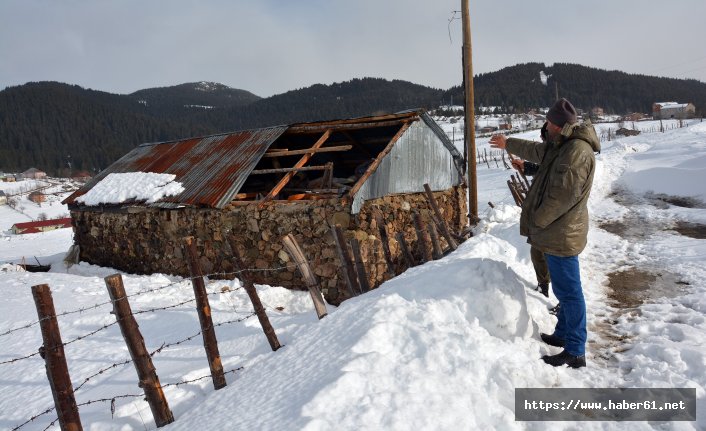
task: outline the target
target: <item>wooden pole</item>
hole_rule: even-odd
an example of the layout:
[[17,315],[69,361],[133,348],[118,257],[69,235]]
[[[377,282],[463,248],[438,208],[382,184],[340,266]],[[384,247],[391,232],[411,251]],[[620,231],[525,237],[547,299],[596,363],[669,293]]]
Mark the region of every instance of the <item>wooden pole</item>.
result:
[[355,268],[357,273],[359,285],[362,294],[371,290],[367,274],[360,249],[360,245],[358,239],[353,237],[350,241],[351,248],[353,253],[354,259]]
[[157,428],[173,422],[174,418],[163,392],[161,385],[151,358],[145,346],[144,340],[131,310],[120,274],[115,274],[104,278],[113,306],[113,310],[135,367],[139,381],[138,386],[142,388],[147,402],[153,415]]
[[389,237],[387,231],[386,226],[380,213],[376,211],[374,215],[379,232],[383,250],[384,255],[388,269],[388,274],[393,278],[396,274],[389,245]]
[[513,183],[509,180],[507,180],[507,184],[511,192],[511,194],[517,206],[521,206],[521,202],[520,202],[518,194],[514,187]]
[[232,236],[227,235],[228,241],[231,248],[235,268],[239,273],[238,278],[243,281],[243,286],[251,302],[266,337],[271,347],[272,351],[278,350],[281,346],[279,342],[274,329],[270,322],[253,282],[252,276],[248,273],[242,260],[236,244]]
[[439,242],[439,237],[434,223],[429,223],[428,228],[433,248],[432,251],[433,260],[437,260],[443,257],[443,252]]
[[407,243],[404,237],[404,232],[397,232],[396,239],[398,242],[408,268],[414,267],[414,260]]
[[424,187],[426,194],[427,199],[439,223],[442,234],[446,240],[451,250],[456,250],[458,246],[456,242],[451,235],[450,230],[446,221],[442,216],[435,198],[434,197],[431,189],[428,184],[424,184]]
[[[463,51],[463,76],[465,103],[465,136],[465,144],[468,148],[468,154],[474,154],[476,149],[475,138],[474,88],[473,83],[472,54],[471,33],[469,7],[469,0],[462,0]],[[475,159],[469,158],[468,163],[469,203],[469,217],[471,226],[477,224],[478,219],[477,184],[477,177]]]
[[187,259],[191,276],[192,284],[196,300],[196,306],[201,328],[202,336],[207,357],[215,390],[221,389],[227,385],[220,356],[214,327],[211,314],[211,310],[203,278],[203,272],[198,260],[195,237],[190,236],[183,238],[187,255]]
[[348,251],[348,247],[342,232],[340,226],[336,225],[331,229],[335,242],[340,261],[343,269],[344,277],[350,293],[352,297],[357,296],[360,289],[350,255]]
[[427,241],[426,234],[426,230],[423,222],[417,211],[413,211],[413,216],[415,228],[417,236],[417,247],[423,263],[427,262],[432,260],[432,255]]
[[39,284],[31,288],[38,315],[43,340],[43,344],[40,350],[40,354],[45,361],[45,366],[61,430],[66,431],[82,431],[82,427],[67,364],[50,288],[47,284]]
[[327,315],[327,309],[319,287],[319,283],[308,262],[304,254],[293,235],[289,234],[283,237],[283,243],[288,253],[295,262],[309,290],[318,318],[321,319]]

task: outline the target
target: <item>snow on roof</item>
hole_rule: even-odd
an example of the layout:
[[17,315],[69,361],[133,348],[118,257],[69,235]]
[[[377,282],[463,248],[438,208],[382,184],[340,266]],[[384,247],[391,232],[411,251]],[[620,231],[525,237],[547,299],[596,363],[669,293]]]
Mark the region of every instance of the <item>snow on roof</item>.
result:
[[153,203],[166,196],[176,195],[183,192],[184,188],[181,183],[174,181],[176,176],[172,174],[162,174],[150,172],[134,172],[130,173],[110,173],[84,195],[75,200],[90,206],[102,204],[115,204],[122,203],[128,200],[143,201]]
[[688,103],[667,102],[659,102],[655,104],[659,106],[662,108],[686,108],[688,105]]
[[14,223],[13,227],[20,229],[36,228],[50,226],[56,226],[60,225],[66,227],[71,227],[71,217],[67,218],[53,219],[45,220],[28,222],[18,223]]

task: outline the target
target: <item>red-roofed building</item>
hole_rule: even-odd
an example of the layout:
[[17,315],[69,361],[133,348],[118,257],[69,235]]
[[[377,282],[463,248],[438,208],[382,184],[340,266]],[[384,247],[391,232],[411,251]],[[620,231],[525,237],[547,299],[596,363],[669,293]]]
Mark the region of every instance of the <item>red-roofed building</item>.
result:
[[71,222],[71,218],[63,218],[59,219],[19,223],[14,224],[11,229],[14,234],[19,234],[38,233],[64,228],[68,228],[72,227]]

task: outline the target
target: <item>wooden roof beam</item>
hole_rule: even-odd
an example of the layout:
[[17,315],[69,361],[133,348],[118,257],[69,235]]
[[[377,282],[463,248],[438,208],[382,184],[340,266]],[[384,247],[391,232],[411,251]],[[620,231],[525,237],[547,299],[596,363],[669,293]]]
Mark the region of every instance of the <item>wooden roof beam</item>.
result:
[[325,130],[329,130],[333,132],[337,132],[347,130],[356,130],[381,127],[385,127],[398,126],[409,121],[409,119],[395,119],[397,120],[365,122],[359,123],[326,125],[304,124],[290,127],[284,134],[308,134],[319,133]]
[[[296,171],[291,171],[286,174],[270,192],[263,198],[258,206],[261,210],[268,201],[272,200],[286,185],[293,177],[296,173]],[[315,150],[321,147],[328,139],[332,132],[330,129],[325,131],[321,137],[317,141],[309,150]],[[295,164],[294,168],[301,168],[310,160],[314,153],[310,151],[303,155],[301,159]]]
[[297,150],[284,150],[278,151],[266,152],[263,157],[280,157],[296,155],[301,155],[309,153],[315,153],[336,152],[347,151],[353,148],[351,145],[345,145],[341,146],[323,147],[315,149],[313,148]]

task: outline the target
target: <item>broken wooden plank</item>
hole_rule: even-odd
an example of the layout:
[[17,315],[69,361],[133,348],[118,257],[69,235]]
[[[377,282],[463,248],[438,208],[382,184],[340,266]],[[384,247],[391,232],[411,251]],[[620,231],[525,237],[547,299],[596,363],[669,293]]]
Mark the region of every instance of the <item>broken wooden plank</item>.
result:
[[328,169],[325,165],[318,165],[314,166],[310,166],[287,168],[271,169],[267,169],[253,170],[250,175],[274,174],[277,173],[288,173],[292,172],[294,173],[302,171],[313,171],[317,170],[319,171]]
[[375,211],[374,216],[380,235],[384,255],[390,277],[394,277],[396,274],[389,245],[389,237],[387,231],[386,226],[379,211]]
[[341,152],[351,150],[353,145],[343,145],[341,146],[337,146],[316,148],[312,148],[297,150],[280,150],[276,149],[270,152],[266,152],[263,157],[269,158],[272,157],[280,157],[297,155],[301,155],[309,153]]
[[397,240],[408,268],[414,267],[414,260],[412,255],[409,249],[409,247],[404,237],[404,232],[397,232],[396,236],[396,240]]
[[417,245],[420,257],[422,259],[422,263],[428,262],[432,260],[432,255],[430,250],[428,244],[426,236],[426,229],[424,224],[418,212],[413,210],[413,217],[415,228],[417,235]]
[[446,221],[442,216],[435,198],[434,197],[431,189],[428,184],[424,184],[424,187],[427,199],[436,217],[442,233],[452,251],[457,249],[457,244],[451,235],[450,230]]
[[[258,207],[261,209],[264,207],[265,203],[273,199],[286,185],[294,176],[295,172],[291,171],[286,174],[261,202]],[[329,129],[324,132],[323,134],[311,148],[312,149],[320,148],[327,140],[331,134],[331,130]],[[302,156],[302,157],[293,168],[301,168],[307,163],[314,154],[315,153],[308,152]]]
[[357,280],[357,278],[349,252],[347,244],[344,237],[340,226],[336,225],[331,228],[331,231],[334,238],[339,258],[343,271],[344,278],[348,288],[351,297],[357,296],[361,290]]
[[321,319],[327,315],[327,311],[324,299],[319,288],[319,283],[309,264],[307,259],[293,235],[289,234],[283,237],[283,245],[296,264],[305,282],[310,293],[310,296],[314,304],[315,310],[319,319]]
[[362,257],[359,241],[355,238],[350,239],[350,243],[354,258],[354,263],[358,278],[359,286],[362,294],[371,290],[367,274]]

